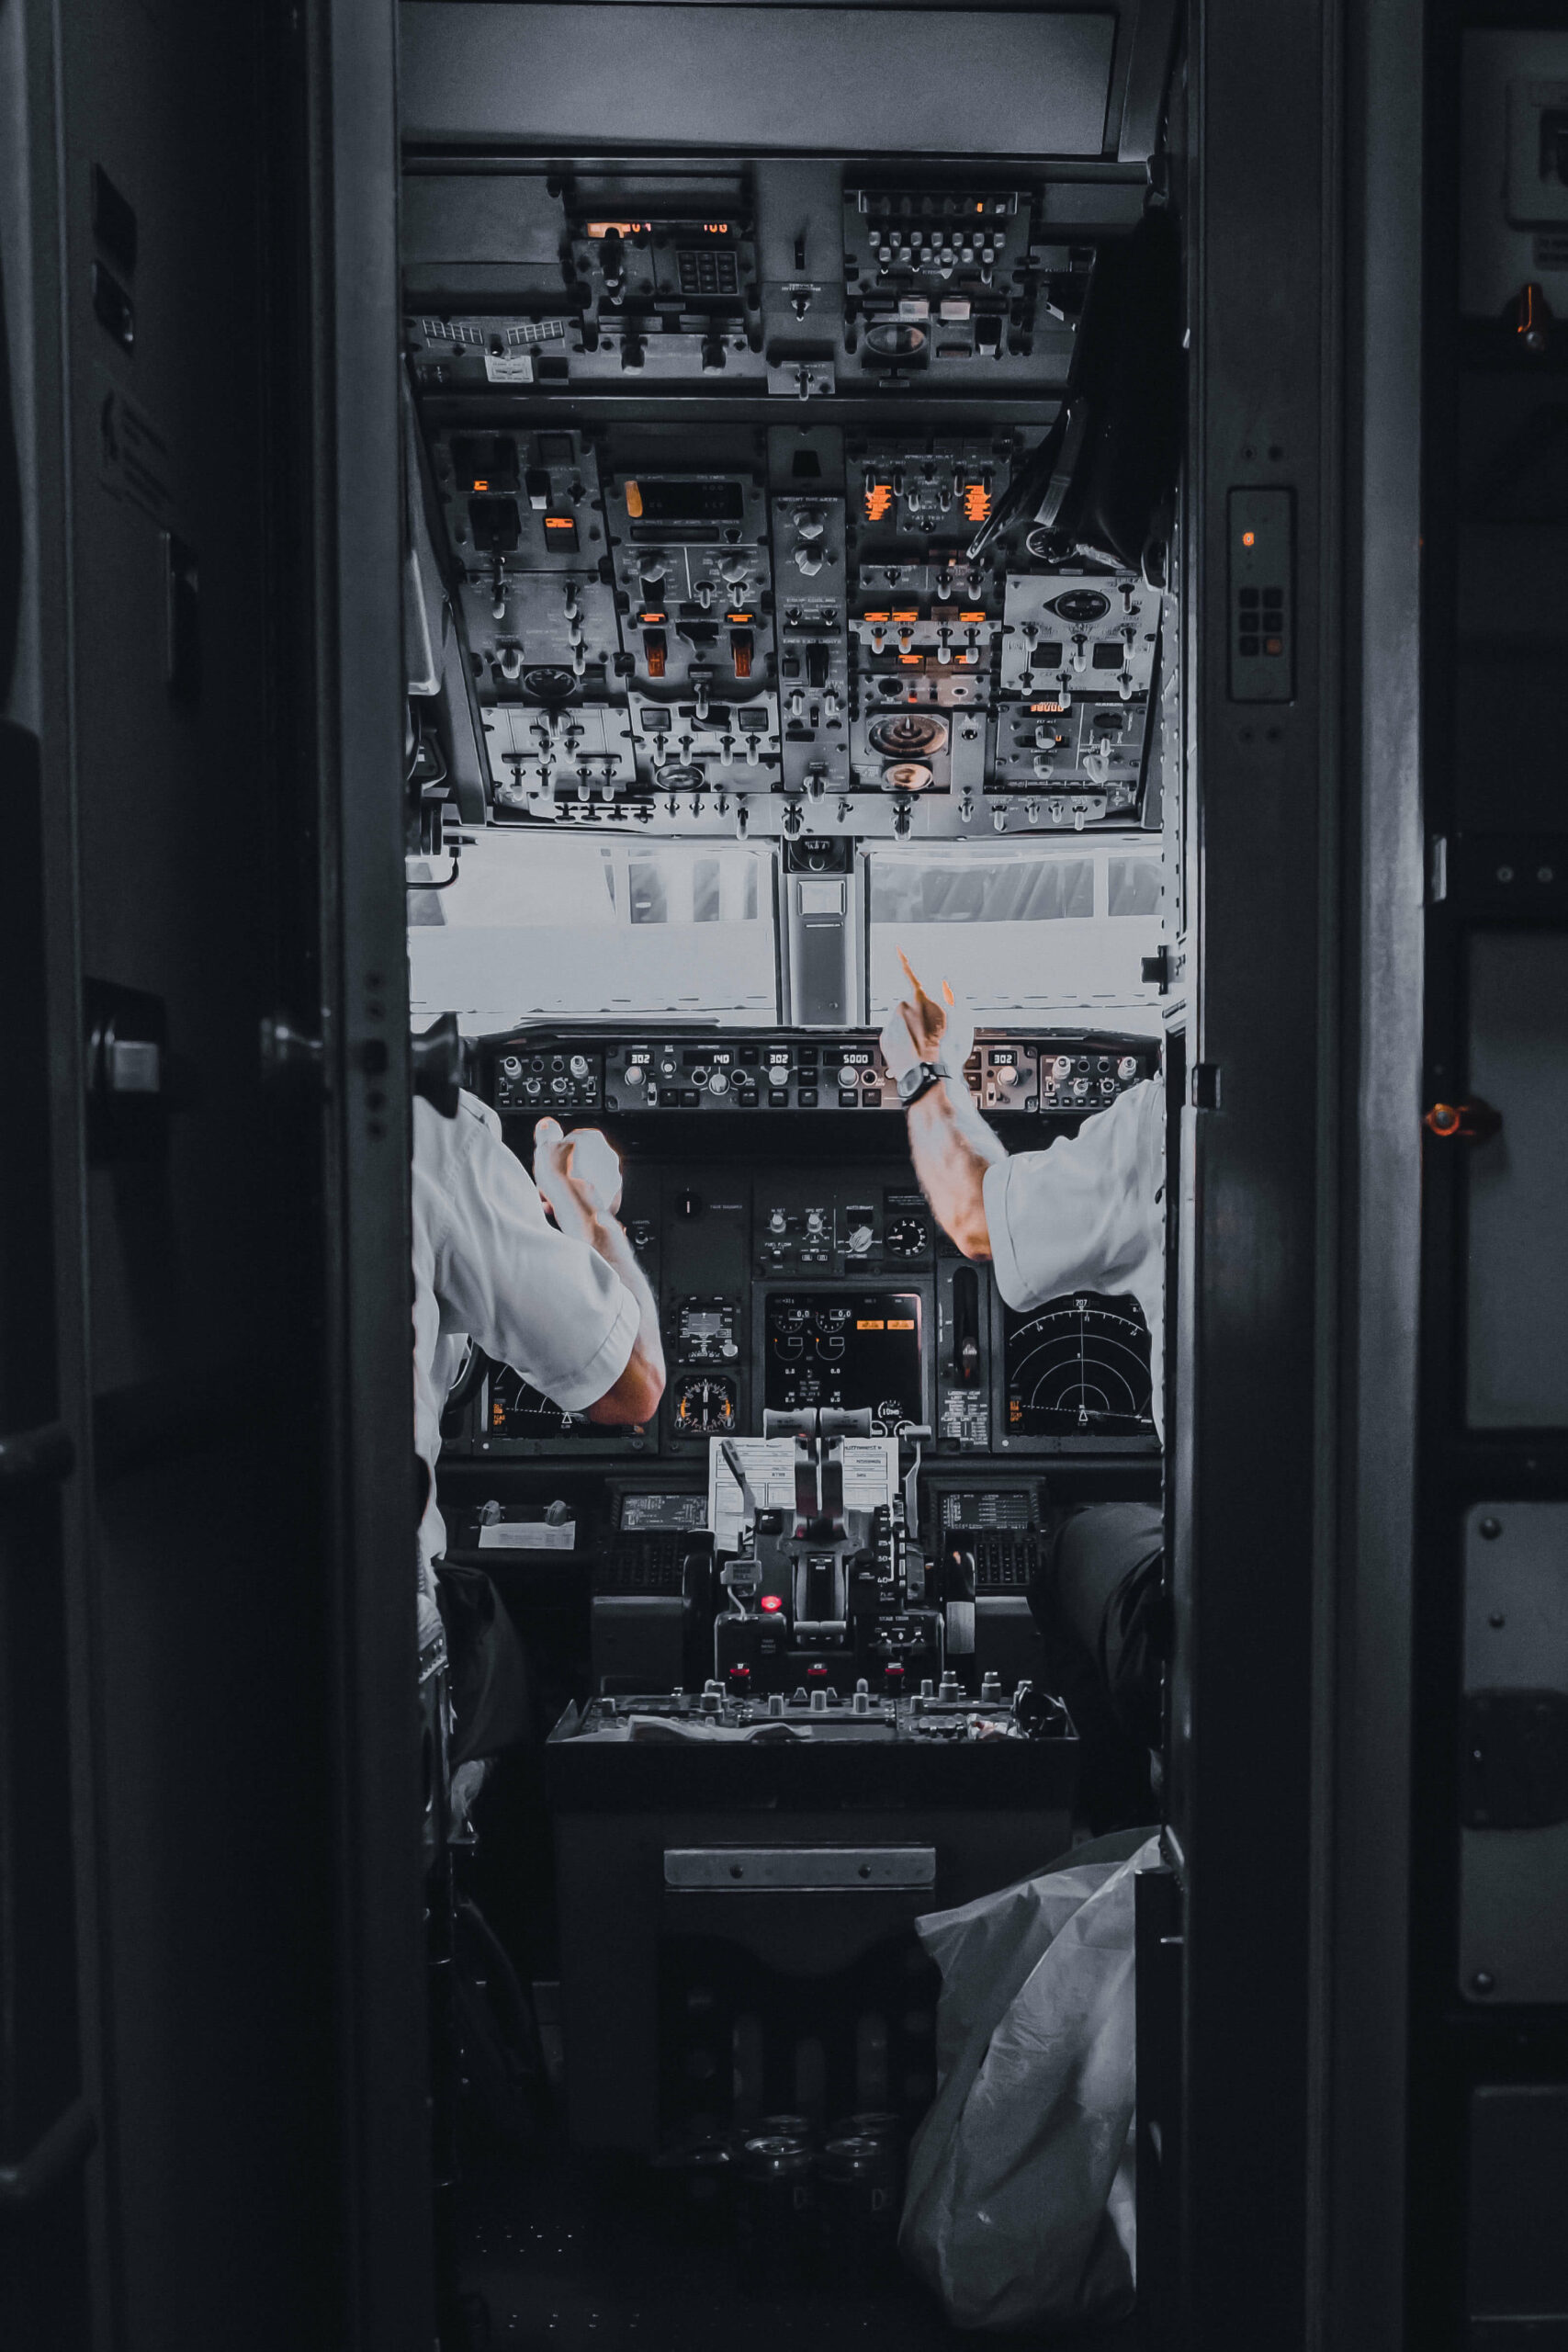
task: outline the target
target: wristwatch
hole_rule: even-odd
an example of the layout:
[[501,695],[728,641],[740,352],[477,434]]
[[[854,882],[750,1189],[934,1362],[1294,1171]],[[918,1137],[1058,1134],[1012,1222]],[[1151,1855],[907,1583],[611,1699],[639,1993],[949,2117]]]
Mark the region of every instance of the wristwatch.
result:
[[898,1100],[902,1107],[910,1108],[927,1093],[948,1080],[951,1074],[941,1062],[920,1061],[903,1073],[897,1082]]

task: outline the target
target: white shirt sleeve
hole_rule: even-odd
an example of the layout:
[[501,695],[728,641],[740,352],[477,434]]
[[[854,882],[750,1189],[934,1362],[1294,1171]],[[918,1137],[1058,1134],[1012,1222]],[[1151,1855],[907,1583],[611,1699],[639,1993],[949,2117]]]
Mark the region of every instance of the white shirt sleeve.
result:
[[996,1276],[1003,1299],[1023,1311],[1071,1292],[1140,1293],[1160,1271],[1163,1221],[1163,1084],[1149,1080],[1126,1091],[1110,1108],[1087,1119],[1076,1136],[1059,1138],[1042,1150],[1017,1154],[988,1167],[984,1179],[983,1197]]
[[457,1114],[459,1126],[434,1229],[434,1287],[440,1302],[442,1332],[465,1331],[491,1356],[508,1365],[568,1412],[581,1413],[613,1387],[631,1356],[640,1321],[637,1303],[611,1267],[586,1243],[568,1237],[549,1224],[533,1180],[502,1141],[494,1113],[466,1096]]

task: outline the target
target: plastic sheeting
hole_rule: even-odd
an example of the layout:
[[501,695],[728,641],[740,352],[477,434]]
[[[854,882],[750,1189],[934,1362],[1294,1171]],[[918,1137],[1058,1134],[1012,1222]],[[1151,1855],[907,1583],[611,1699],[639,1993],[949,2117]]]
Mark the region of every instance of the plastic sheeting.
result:
[[1158,1838],[1150,1838],[1129,1860],[1060,1869],[918,1923],[918,1933],[943,1975],[938,2015],[939,2093],[912,2146],[899,2248],[961,2328],[1066,2327],[1118,2317],[1132,2306],[1135,2272],[1133,2131],[1135,2089],[1134,1875],[1159,1861]]

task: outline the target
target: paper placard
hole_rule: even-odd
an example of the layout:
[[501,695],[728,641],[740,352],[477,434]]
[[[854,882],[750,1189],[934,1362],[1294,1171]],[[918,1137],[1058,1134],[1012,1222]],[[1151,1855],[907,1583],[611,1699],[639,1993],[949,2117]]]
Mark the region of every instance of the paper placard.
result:
[[[843,1440],[843,1487],[845,1509],[869,1510],[892,1502],[897,1473],[897,1438],[885,1436],[867,1439],[851,1438]],[[793,1515],[795,1501],[795,1442],[792,1436],[769,1439],[743,1438],[728,1441],[746,1472],[759,1508],[782,1510]],[[718,1549],[733,1551],[739,1546],[741,1520],[741,1493],[720,1451],[725,1440],[710,1440],[708,1520]]]
[[570,1551],[575,1549],[576,1523],[570,1521],[557,1524],[545,1521],[525,1521],[481,1524],[479,1532],[479,1548],[511,1549],[542,1551]]

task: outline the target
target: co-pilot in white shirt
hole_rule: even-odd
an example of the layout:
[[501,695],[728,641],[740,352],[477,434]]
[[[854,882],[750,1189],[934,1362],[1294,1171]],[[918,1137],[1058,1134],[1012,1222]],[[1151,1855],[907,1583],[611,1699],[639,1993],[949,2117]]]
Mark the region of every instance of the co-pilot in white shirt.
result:
[[1165,1094],[1163,1080],[1146,1080],[1126,1091],[1110,1108],[1087,1119],[1076,1136],[1059,1138],[1041,1151],[1019,1153],[987,1169],[983,1194],[996,1278],[1003,1297],[1014,1309],[1026,1310],[1077,1290],[1135,1296],[1150,1329],[1154,1424],[1163,1439]]
[[428,1596],[434,1588],[429,1565],[445,1549],[446,1531],[434,1497],[441,1412],[472,1340],[572,1414],[582,1411],[613,1386],[629,1361],[639,1325],[638,1305],[610,1266],[590,1247],[550,1226],[531,1176],[501,1139],[500,1121],[492,1111],[465,1091],[455,1119],[444,1119],[422,1098],[413,1104],[412,1209],[413,1321],[416,1450],[431,1475],[431,1492],[419,1531],[421,1590]]

